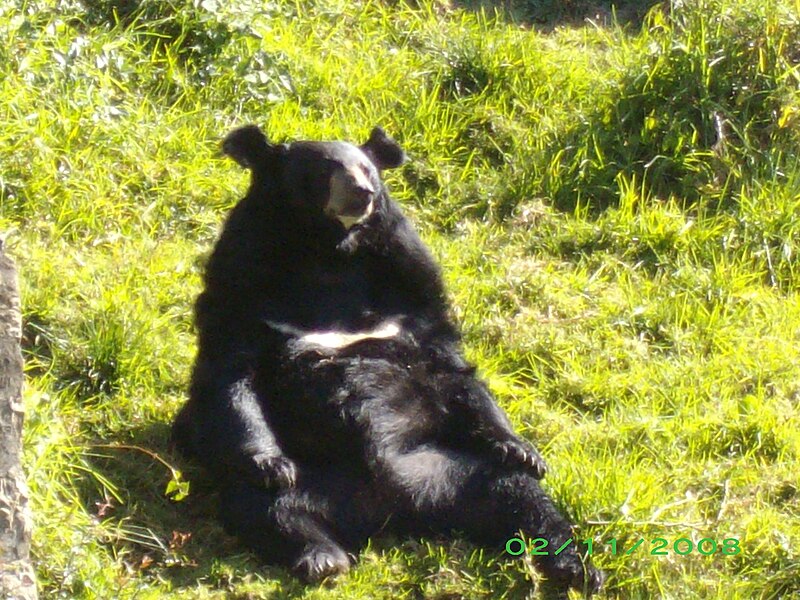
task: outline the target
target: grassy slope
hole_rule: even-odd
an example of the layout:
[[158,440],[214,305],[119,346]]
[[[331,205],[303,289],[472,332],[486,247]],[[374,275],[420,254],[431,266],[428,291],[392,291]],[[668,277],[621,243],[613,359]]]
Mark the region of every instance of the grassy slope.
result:
[[[366,598],[524,598],[534,576],[522,561],[502,561],[457,541],[383,540],[363,553],[358,568],[331,588],[304,588],[279,569],[262,567],[225,536],[213,521],[213,498],[193,469],[166,451],[167,422],[182,401],[194,350],[190,311],[202,264],[224,214],[246,187],[246,174],[217,155],[219,137],[236,124],[258,121],[276,141],[301,137],[360,139],[378,122],[402,142],[414,160],[388,181],[443,263],[468,349],[521,432],[540,446],[551,466],[546,487],[580,524],[580,537],[617,538],[624,549],[640,538],[739,538],[743,552],[736,556],[614,555],[598,544],[594,560],[610,574],[607,598],[775,598],[800,592],[800,497],[797,478],[800,449],[800,285],[794,265],[800,246],[798,6],[790,0],[707,0],[652,12],[642,27],[564,27],[544,32],[424,0],[414,4],[320,0],[312,2],[239,2],[235,11],[215,2],[145,1],[137,13],[108,0],[52,2],[0,1],[0,224],[22,269],[28,373],[26,458],[36,519],[34,550],[44,597],[79,598],[241,597]],[[193,481],[189,498],[175,504],[163,497],[173,466]]]

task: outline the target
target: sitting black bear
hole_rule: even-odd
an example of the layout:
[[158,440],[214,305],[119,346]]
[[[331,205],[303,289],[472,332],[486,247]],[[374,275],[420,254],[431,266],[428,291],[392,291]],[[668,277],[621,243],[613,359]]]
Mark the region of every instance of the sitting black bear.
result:
[[[195,308],[200,343],[189,400],[176,419],[172,433],[179,447],[215,472],[222,492],[220,514],[228,529],[270,561],[291,564],[305,578],[315,580],[350,568],[348,550],[355,551],[378,529],[407,534],[462,532],[471,540],[499,548],[518,532],[548,539],[556,549],[572,537],[571,528],[538,485],[546,466],[534,448],[516,435],[488,390],[462,357],[458,333],[448,316],[446,295],[438,267],[381,182],[379,171],[403,163],[403,150],[378,127],[360,148],[343,142],[302,142],[272,146],[255,126],[235,130],[224,142],[224,151],[253,172],[249,194],[233,209],[207,266],[204,291]],[[543,571],[560,585],[598,589],[603,577],[569,546],[558,556],[539,557]]]

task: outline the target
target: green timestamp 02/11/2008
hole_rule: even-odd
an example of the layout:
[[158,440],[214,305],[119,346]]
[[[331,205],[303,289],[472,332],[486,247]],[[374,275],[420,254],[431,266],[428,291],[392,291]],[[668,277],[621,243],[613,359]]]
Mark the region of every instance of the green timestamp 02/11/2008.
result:
[[[521,538],[515,537],[508,540],[505,547],[506,552],[512,556],[519,556],[527,553],[533,556],[558,556],[572,544],[585,546],[587,555],[591,555],[603,548],[607,548],[612,555],[631,555],[635,552],[648,552],[647,540],[640,538],[632,543],[624,545],[614,537],[599,543],[591,538],[580,540],[568,539],[557,547],[551,546],[549,540],[542,538],[531,538],[527,542]],[[677,538],[671,543],[665,538],[658,537],[649,540],[649,555],[664,556],[672,554],[681,555],[687,555],[694,552],[704,555],[722,554],[728,556],[735,555],[741,552],[740,542],[739,538],[725,538],[720,542],[712,538],[703,538],[696,542],[688,538]]]

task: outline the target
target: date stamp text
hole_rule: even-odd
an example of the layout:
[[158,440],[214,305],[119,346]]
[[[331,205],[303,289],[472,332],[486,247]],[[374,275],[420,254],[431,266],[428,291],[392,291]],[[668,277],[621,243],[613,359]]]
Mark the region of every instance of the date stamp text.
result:
[[508,540],[505,547],[506,552],[513,557],[528,554],[532,556],[557,556],[572,546],[576,546],[578,551],[591,555],[605,551],[613,555],[629,556],[635,553],[647,553],[654,556],[681,555],[697,553],[705,556],[719,554],[730,556],[741,553],[740,539],[736,538],[725,538],[719,541],[712,538],[705,538],[695,541],[685,537],[672,540],[658,537],[648,540],[643,538],[622,542],[615,538],[599,541],[590,538],[582,540],[569,539],[557,546],[553,545],[546,538],[533,538],[526,541],[519,537],[515,537]]

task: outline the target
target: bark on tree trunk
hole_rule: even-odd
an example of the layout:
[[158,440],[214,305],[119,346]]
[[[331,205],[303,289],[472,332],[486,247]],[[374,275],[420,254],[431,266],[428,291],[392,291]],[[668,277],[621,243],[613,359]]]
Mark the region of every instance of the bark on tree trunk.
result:
[[13,262],[5,255],[0,242],[0,598],[11,600],[31,600],[37,597],[35,582],[29,556],[30,544],[30,515],[28,509],[28,492],[20,462],[22,424],[23,420],[22,387],[22,360],[20,348],[21,323],[16,271]]

